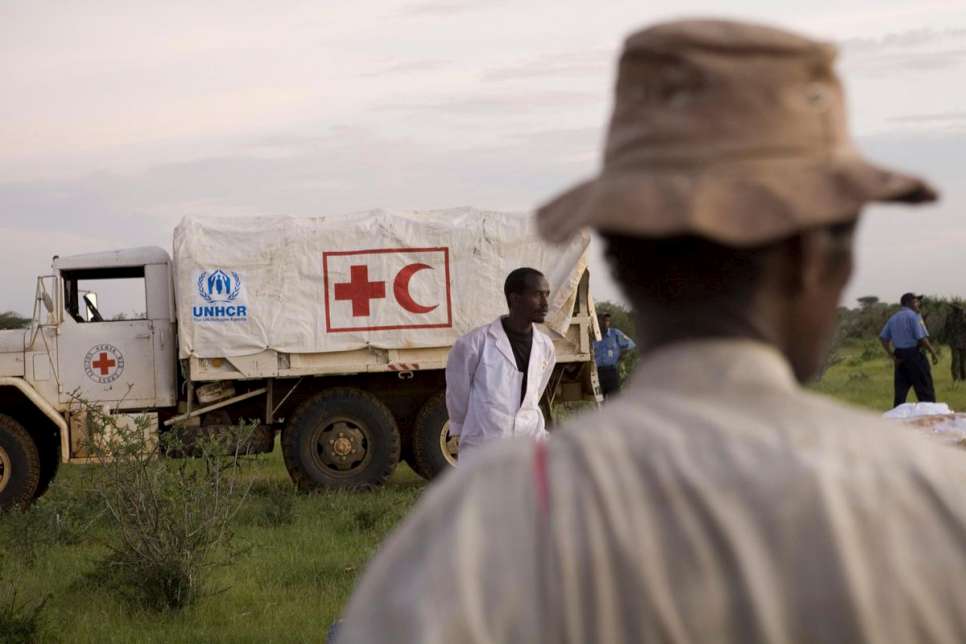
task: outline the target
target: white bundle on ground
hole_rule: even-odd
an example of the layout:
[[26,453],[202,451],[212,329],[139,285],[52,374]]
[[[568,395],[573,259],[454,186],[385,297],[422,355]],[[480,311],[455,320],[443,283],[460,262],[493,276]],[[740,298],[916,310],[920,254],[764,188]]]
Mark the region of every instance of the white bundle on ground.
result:
[[908,426],[937,438],[948,444],[961,447],[966,447],[966,413],[954,413],[946,403],[905,403],[882,415],[888,419],[897,420]]
[[954,413],[946,403],[916,402],[918,403],[904,403],[889,411],[882,415],[886,418],[897,419],[902,419],[936,415],[946,415]]

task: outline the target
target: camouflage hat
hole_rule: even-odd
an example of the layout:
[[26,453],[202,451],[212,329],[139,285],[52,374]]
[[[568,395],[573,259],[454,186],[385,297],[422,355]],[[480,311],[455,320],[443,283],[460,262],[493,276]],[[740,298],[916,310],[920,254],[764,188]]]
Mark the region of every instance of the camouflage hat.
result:
[[872,165],[861,158],[848,136],[842,87],[833,69],[836,47],[775,28],[730,21],[696,20],[661,24],[629,36],[620,59],[614,108],[600,175],[562,194],[538,210],[538,227],[545,238],[561,242],[584,227],[651,238],[695,234],[729,245],[748,246],[776,240],[810,227],[853,220],[865,204],[878,201],[916,203],[936,200],[936,191],[921,179]]

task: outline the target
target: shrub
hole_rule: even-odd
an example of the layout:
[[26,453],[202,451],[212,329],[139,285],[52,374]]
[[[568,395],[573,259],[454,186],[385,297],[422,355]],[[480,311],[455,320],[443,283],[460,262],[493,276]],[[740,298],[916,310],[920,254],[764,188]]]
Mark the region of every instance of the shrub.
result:
[[[96,577],[136,605],[159,610],[183,608],[207,592],[205,579],[212,568],[229,564],[241,552],[234,545],[233,521],[247,498],[252,481],[242,476],[241,468],[253,427],[241,425],[216,437],[191,438],[190,445],[184,430],[167,431],[158,442],[148,419],[143,417],[129,424],[93,405],[82,403],[87,419],[89,448],[97,463],[96,490],[112,530],[106,544],[110,551]],[[196,458],[174,460],[163,457],[162,453],[182,453],[189,452]]]
[[0,314],[0,329],[19,329],[24,328],[30,324],[31,320],[30,318],[21,317],[20,315],[12,311],[6,311],[1,313]]
[[33,604],[19,599],[16,587],[13,581],[6,578],[4,571],[3,553],[0,551],[0,642],[7,644],[33,643],[40,640],[40,632],[42,625],[42,613],[50,596],[48,596]]

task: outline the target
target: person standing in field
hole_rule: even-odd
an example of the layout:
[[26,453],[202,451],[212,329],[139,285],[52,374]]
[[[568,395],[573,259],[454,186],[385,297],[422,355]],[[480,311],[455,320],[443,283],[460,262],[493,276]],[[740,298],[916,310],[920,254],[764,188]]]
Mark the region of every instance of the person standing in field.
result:
[[872,165],[858,155],[847,134],[841,85],[833,69],[835,46],[777,29],[733,21],[695,20],[660,24],[628,37],[618,68],[615,104],[601,173],[538,209],[537,222],[545,239],[559,242],[589,226],[602,235],[613,273],[636,312],[640,363],[618,399],[561,427],[550,442],[500,444],[432,487],[372,561],[349,603],[341,644],[383,641],[424,644],[710,642],[722,643],[965,642],[966,631],[966,461],[963,454],[868,413],[834,402],[802,387],[820,367],[836,326],[838,302],[853,270],[854,229],[863,206],[872,202],[920,203],[937,198],[931,187],[918,178]]
[[951,358],[951,374],[954,382],[966,380],[966,313],[960,305],[951,303],[949,313],[945,322],[945,334],[950,348]]
[[620,361],[625,354],[635,348],[636,344],[620,330],[611,326],[611,317],[609,313],[600,313],[597,317],[602,339],[594,343],[594,353],[599,382],[605,399],[619,392],[621,387],[619,368]]
[[546,437],[545,422],[539,403],[555,365],[555,350],[551,339],[534,326],[544,321],[548,312],[549,285],[544,275],[535,269],[524,267],[512,271],[505,280],[504,288],[509,314],[476,329],[459,338],[450,351],[446,368],[446,396],[450,433],[459,437],[459,461],[464,465],[481,446],[503,437],[524,436],[539,439]]
[[884,349],[894,363],[894,407],[905,404],[910,386],[914,389],[919,402],[936,402],[930,365],[923,352],[928,351],[935,365],[938,361],[938,356],[928,340],[929,335],[921,315],[921,296],[911,293],[904,293],[900,299],[901,309],[888,319],[881,332],[879,338]]

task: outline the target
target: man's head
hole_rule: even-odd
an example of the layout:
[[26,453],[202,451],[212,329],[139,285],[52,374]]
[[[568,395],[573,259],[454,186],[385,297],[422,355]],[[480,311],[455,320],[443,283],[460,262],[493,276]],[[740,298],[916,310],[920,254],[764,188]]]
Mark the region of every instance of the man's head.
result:
[[905,307],[912,309],[914,311],[919,312],[921,308],[921,302],[922,296],[911,293],[904,293],[900,299],[900,304]]
[[611,324],[611,317],[609,313],[601,313],[597,315],[598,322],[601,332],[606,332],[610,328]]
[[651,347],[683,338],[710,337],[752,337],[769,342],[784,352],[799,379],[805,380],[816,372],[835,329],[837,303],[853,269],[853,222],[811,229],[778,241],[749,248],[736,248],[694,236],[654,239],[604,234],[607,256],[614,274],[638,315],[639,333]]
[[595,228],[605,237],[615,274],[634,303],[644,348],[677,339],[704,337],[750,337],[772,343],[785,353],[800,380],[809,377],[823,360],[821,351],[833,332],[838,300],[852,270],[852,233],[862,207],[871,202],[918,203],[935,200],[936,192],[921,179],[875,166],[860,157],[847,132],[842,85],[834,70],[835,46],[762,25],[719,20],[665,22],[629,36],[618,66],[615,104],[600,174],[555,198],[538,210],[539,231],[549,240],[562,241],[585,226]]
[[548,282],[542,273],[534,268],[522,267],[512,271],[505,280],[504,291],[511,317],[521,321],[536,323],[542,323],[545,319],[548,312],[548,302],[550,290]]

